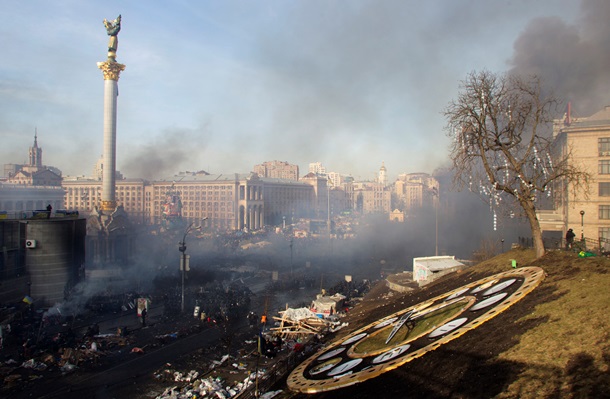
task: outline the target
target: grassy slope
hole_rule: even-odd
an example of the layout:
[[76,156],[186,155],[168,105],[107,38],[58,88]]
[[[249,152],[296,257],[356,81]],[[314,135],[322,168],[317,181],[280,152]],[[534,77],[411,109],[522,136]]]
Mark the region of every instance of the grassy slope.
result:
[[[539,300],[528,315],[521,318],[518,322],[525,322],[529,320],[542,319],[547,321],[537,325],[518,338],[518,343],[499,355],[498,358],[526,365],[516,379],[508,385],[506,391],[497,397],[550,397],[554,396],[595,397],[608,397],[610,393],[610,340],[610,260],[606,258],[580,258],[574,253],[554,252],[537,261],[523,262],[542,267],[547,273],[547,277],[539,288],[547,291],[547,295]],[[503,256],[494,259],[502,261]]]
[[532,250],[512,250],[459,273],[449,275],[420,290],[407,294],[391,293],[382,285],[375,286],[362,304],[358,305],[348,317],[350,328],[338,332],[338,337],[399,309],[422,301],[481,278],[510,269],[511,259],[516,259],[519,266],[540,266],[546,271],[548,277],[535,290],[504,312],[461,337],[399,368],[364,383],[334,391],[313,395],[288,394],[288,397],[351,398],[386,397],[437,398],[595,398],[610,397],[610,288],[610,258],[579,258],[576,253],[552,252],[537,261]]

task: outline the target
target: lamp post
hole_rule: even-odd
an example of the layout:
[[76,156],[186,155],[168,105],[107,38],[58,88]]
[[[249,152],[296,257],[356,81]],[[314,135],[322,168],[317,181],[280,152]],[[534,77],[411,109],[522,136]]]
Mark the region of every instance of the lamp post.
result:
[[329,184],[330,180],[331,179],[327,180],[327,224],[328,235],[329,241],[331,238],[331,227],[330,208],[330,189]]
[[580,211],[581,219],[581,241],[584,241],[584,219],[585,211],[583,210]]
[[[200,230],[202,226],[194,226],[194,222],[191,222],[185,231],[183,238],[181,242],[179,242],[179,251],[182,253],[181,258],[181,263],[180,267],[181,273],[181,312],[184,313],[185,307],[185,274],[188,268],[187,256],[185,252],[187,248],[186,243],[186,238],[189,233],[193,230]],[[206,217],[202,219],[202,222],[208,218]]]
[[438,256],[438,208],[440,199],[437,187],[433,187],[431,191],[432,191],[432,195],[436,197],[435,206],[435,256]]
[[291,278],[293,278],[293,238],[291,238],[290,241],[290,256],[291,274]]
[[435,256],[438,256],[438,203],[437,203],[435,208]]

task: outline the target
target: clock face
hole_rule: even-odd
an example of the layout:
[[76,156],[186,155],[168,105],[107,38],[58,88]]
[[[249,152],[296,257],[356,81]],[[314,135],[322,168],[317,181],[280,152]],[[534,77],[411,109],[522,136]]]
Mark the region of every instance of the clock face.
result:
[[288,378],[287,383],[291,390],[306,393],[314,393],[333,390],[362,382],[394,369],[458,337],[502,312],[536,288],[544,278],[544,271],[538,267],[524,267],[487,277],[421,303],[401,310],[355,331],[346,337],[333,342],[295,368]]

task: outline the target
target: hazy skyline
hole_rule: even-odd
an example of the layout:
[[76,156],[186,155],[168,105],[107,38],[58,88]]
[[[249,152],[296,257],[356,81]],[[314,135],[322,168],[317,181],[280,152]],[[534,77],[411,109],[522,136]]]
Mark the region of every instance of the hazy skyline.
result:
[[23,163],[37,127],[44,164],[59,167],[65,175],[90,175],[103,147],[103,78],[95,63],[105,60],[108,40],[102,20],[123,16],[116,61],[127,65],[119,81],[117,137],[117,168],[127,177],[162,178],[184,170],[205,170],[211,173],[249,173],[255,164],[275,160],[298,164],[303,176],[310,162],[320,162],[330,171],[345,173],[364,180],[375,178],[383,161],[392,182],[399,173],[429,172],[448,162],[448,141],[441,112],[450,100],[456,97],[460,81],[472,70],[537,72],[545,77],[557,94],[573,102],[573,108],[584,116],[610,103],[608,4],[603,0],[547,0],[531,2],[525,0],[415,1],[231,1],[121,2],[41,1],[15,2],[1,0],[6,17],[0,27],[3,43],[3,61],[0,65],[0,127],[2,163]]

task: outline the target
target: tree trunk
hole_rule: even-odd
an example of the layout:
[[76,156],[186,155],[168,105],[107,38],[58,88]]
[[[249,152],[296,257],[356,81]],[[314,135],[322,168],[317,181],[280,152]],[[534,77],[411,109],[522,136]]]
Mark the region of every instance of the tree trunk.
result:
[[530,224],[534,248],[536,254],[536,258],[539,258],[545,255],[545,250],[544,243],[542,237],[542,231],[540,227],[539,221],[536,214],[535,204],[530,200],[525,200],[521,202],[522,209],[524,209],[527,217]]

